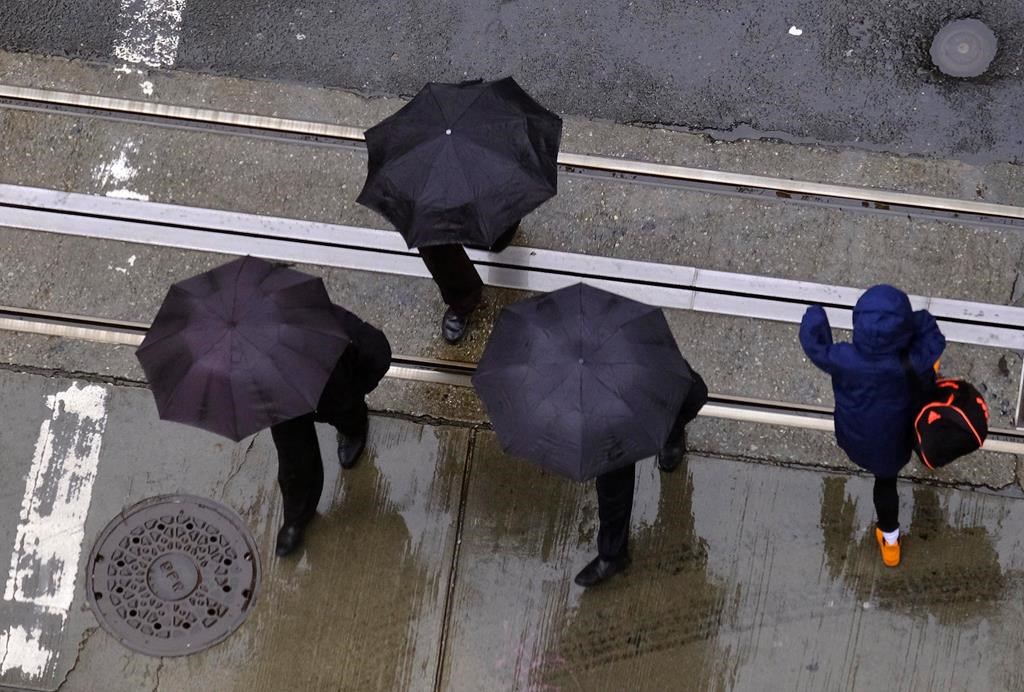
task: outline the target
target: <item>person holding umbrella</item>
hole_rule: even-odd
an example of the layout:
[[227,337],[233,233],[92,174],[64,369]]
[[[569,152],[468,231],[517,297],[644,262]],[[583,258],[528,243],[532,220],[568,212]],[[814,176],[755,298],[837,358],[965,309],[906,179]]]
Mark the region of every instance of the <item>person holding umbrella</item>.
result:
[[562,124],[561,119],[535,102],[511,77],[490,82],[472,81],[458,84],[428,83],[406,106],[365,132],[369,158],[367,180],[356,201],[382,214],[400,231],[410,248],[417,248],[447,307],[442,320],[441,334],[447,343],[456,344],[464,337],[471,314],[481,301],[483,282],[462,246],[501,251],[509,244],[523,217],[557,192],[557,160]]
[[321,279],[253,257],[243,257],[172,286],[136,354],[151,386],[161,418],[196,426],[236,441],[269,427],[279,455],[279,483],[283,501],[283,525],[277,536],[276,553],[283,557],[301,545],[304,529],[314,515],[323,485],[323,470],[314,421],[329,422],[338,429],[338,458],[344,468],[354,466],[365,444],[369,416],[364,396],[374,389],[389,367],[392,350],[384,334],[331,302]]
[[[629,529],[635,488],[635,462],[597,476],[595,482],[598,501],[599,528],[598,535],[598,555],[575,576],[575,583],[585,587],[596,585],[626,568],[631,560],[628,548]],[[696,417],[708,398],[708,390],[703,378],[691,368],[692,383],[677,413],[668,439],[657,455],[657,462],[661,471],[670,473],[677,469],[687,452],[685,426]]]
[[685,427],[707,400],[707,388],[680,353],[662,310],[582,283],[507,306],[498,317],[473,379],[505,452],[526,458],[553,472],[580,481],[596,478],[599,506],[598,554],[575,578],[581,586],[594,586],[629,565],[628,534],[634,487],[634,465],[638,460],[655,455],[663,471],[675,470],[685,454]]

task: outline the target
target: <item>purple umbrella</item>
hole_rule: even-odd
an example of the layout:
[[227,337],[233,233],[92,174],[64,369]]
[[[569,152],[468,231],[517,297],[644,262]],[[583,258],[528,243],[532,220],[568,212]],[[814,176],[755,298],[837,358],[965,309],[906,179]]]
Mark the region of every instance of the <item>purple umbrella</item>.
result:
[[349,343],[321,279],[256,258],[244,257],[172,285],[147,335],[136,353],[153,391],[160,417],[209,430],[237,441],[266,427],[313,411],[335,365]]

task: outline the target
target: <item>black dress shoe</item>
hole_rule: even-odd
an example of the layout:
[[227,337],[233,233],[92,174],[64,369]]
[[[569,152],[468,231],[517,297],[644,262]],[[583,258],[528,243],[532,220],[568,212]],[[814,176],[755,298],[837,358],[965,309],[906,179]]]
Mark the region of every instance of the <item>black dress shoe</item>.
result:
[[338,430],[338,456],[340,465],[344,469],[350,469],[355,466],[365,447],[367,432],[368,420],[365,421],[361,430],[357,433],[344,433]]
[[283,557],[292,553],[302,544],[305,528],[305,524],[285,524],[279,531],[277,537],[275,554],[279,557]]
[[661,471],[668,473],[675,471],[679,466],[683,460],[687,452],[686,436],[684,431],[683,435],[679,442],[665,447],[658,453],[657,458],[658,465]]
[[456,344],[461,341],[465,334],[469,320],[469,315],[460,315],[452,310],[452,308],[448,308],[444,314],[442,321],[442,335],[445,341],[450,344]]
[[575,577],[575,584],[585,587],[593,586],[606,580],[615,574],[622,571],[630,564],[631,560],[628,553],[613,560],[606,560],[598,556],[582,569]]
[[370,426],[370,417],[364,415],[358,429],[354,432],[346,432],[338,431],[338,462],[343,469],[351,469],[359,459],[363,449],[367,446],[367,430]]

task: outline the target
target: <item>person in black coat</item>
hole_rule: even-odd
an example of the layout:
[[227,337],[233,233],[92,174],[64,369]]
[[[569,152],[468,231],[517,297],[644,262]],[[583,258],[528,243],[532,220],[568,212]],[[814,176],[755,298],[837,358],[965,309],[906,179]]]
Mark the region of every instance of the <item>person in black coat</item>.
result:
[[301,545],[305,527],[313,517],[323,488],[324,475],[315,422],[328,422],[338,430],[338,455],[341,466],[346,469],[354,466],[365,446],[368,424],[368,410],[364,397],[374,389],[388,370],[391,360],[390,343],[382,332],[339,306],[334,306],[350,341],[330,376],[314,412],[271,426],[271,433],[278,453],[279,467],[278,479],[283,501],[283,525],[277,536],[276,553],[280,557],[292,553]]
[[[442,319],[442,336],[448,344],[455,344],[461,341],[465,334],[472,313],[481,301],[483,284],[479,275],[462,245],[452,244],[420,247],[418,251],[440,291],[447,308]],[[488,249],[492,252],[500,252],[507,247],[519,226],[519,221],[512,226]]]
[[[589,587],[604,581],[627,567],[630,562],[628,547],[629,530],[635,483],[635,463],[598,476],[596,480],[599,522],[598,541],[598,555],[576,575],[575,581],[579,586]],[[677,414],[675,422],[663,449],[657,456],[659,468],[665,472],[675,472],[687,452],[685,426],[696,417],[708,399],[708,389],[702,377],[691,368],[693,382]]]

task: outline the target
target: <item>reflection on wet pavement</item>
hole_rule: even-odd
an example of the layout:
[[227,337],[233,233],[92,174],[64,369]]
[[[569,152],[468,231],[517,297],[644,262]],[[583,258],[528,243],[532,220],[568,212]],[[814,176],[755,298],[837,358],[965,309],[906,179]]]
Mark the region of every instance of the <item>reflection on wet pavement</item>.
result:
[[673,476],[659,475],[652,463],[641,463],[632,538],[633,564],[626,574],[587,592],[572,584],[571,577],[592,553],[597,514],[591,485],[578,486],[503,456],[492,438],[484,432],[477,436],[445,661],[444,689],[603,690],[662,689],[1021,689],[1024,679],[1014,662],[1023,653],[1020,530],[1024,525],[1024,503],[999,496],[903,483],[904,564],[898,569],[883,567],[874,542],[870,479],[696,457]]
[[[492,432],[374,417],[367,455],[354,470],[337,473],[333,453],[325,453],[329,480],[305,548],[293,559],[271,557],[281,507],[275,484],[276,460],[268,434],[224,453],[210,489],[188,489],[221,498],[242,514],[260,543],[265,575],[254,612],[237,633],[213,649],[184,658],[155,660],[128,651],[101,630],[86,638],[63,690],[215,690],[254,692],[289,690],[891,690],[1024,690],[1024,674],[1016,663],[1024,658],[1024,502],[1004,496],[902,483],[903,563],[897,570],[882,566],[872,534],[873,518],[870,478],[693,456],[674,474],[660,474],[652,460],[639,463],[631,545],[634,562],[625,574],[589,591],[577,587],[571,577],[594,555],[597,523],[594,484],[575,484],[503,454]],[[333,428],[320,426],[321,447],[333,449]],[[167,492],[170,476],[155,472],[153,490]],[[124,451],[138,459],[138,445]]]
[[[259,523],[261,511],[267,528],[262,538],[265,567],[263,590],[250,624],[222,646],[183,662],[170,661],[161,675],[161,690],[189,690],[199,670],[206,690],[425,690],[433,688],[456,519],[469,431],[424,426],[399,420],[374,418],[366,455],[352,471],[341,471],[332,503],[328,481],[321,505],[329,508],[310,525],[305,546],[294,558],[276,559],[270,549],[279,516],[268,516],[268,506],[253,507],[250,522]],[[272,484],[275,459],[272,444],[249,451],[261,457],[248,462],[272,470],[262,483]],[[333,450],[333,428],[318,426],[322,450]],[[268,501],[278,514],[280,500],[275,494]],[[325,464],[337,464],[334,454],[325,453]]]

